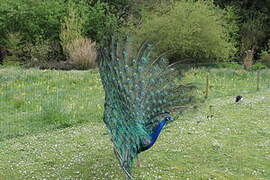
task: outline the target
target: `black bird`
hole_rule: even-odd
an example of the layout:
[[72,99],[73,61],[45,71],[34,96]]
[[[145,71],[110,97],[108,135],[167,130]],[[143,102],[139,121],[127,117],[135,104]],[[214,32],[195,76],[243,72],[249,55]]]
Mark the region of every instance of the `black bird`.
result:
[[243,97],[239,95],[237,97],[236,95],[235,101],[236,103],[244,99],[243,98]]

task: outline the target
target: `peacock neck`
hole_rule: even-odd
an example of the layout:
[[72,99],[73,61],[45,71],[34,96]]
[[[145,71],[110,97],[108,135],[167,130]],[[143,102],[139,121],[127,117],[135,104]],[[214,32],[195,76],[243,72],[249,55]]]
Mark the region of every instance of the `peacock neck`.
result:
[[160,134],[161,131],[164,126],[165,126],[166,122],[165,120],[164,120],[159,123],[159,124],[156,128],[154,132],[150,135],[151,139],[151,143],[144,148],[143,149],[142,151],[144,151],[152,147],[155,143]]
[[163,122],[162,120],[156,128],[154,132],[150,135],[152,139],[151,141],[156,141],[156,140],[158,137],[160,133],[164,126],[165,126],[166,122],[164,119]]

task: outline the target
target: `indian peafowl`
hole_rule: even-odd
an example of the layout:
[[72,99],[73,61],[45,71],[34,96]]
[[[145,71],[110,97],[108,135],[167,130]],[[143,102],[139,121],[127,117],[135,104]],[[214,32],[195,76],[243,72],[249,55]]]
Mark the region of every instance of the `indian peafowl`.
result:
[[161,56],[155,58],[151,53],[154,49],[146,40],[141,46],[135,55],[131,55],[130,40],[127,40],[118,42],[112,37],[106,44],[98,49],[98,63],[100,75],[105,92],[104,117],[104,121],[111,135],[111,139],[113,143],[115,152],[120,164],[126,175],[129,180],[133,177],[131,172],[133,160],[137,157],[139,153],[152,147],[156,141],[162,129],[168,122],[172,121],[172,114],[184,104],[190,101],[190,97],[187,98],[185,93],[190,91],[190,85],[185,86],[180,84],[177,76],[178,74],[173,68],[174,64],[169,65],[165,59]]

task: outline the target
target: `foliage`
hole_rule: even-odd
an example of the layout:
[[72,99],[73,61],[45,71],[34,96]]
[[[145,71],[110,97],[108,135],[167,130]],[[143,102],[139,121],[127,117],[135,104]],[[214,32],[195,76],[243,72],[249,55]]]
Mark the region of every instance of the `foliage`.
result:
[[17,57],[13,55],[12,56],[8,56],[4,58],[3,62],[3,66],[5,67],[14,66],[18,66],[22,65],[22,63],[17,61]]
[[68,6],[67,15],[68,16],[64,17],[64,20],[61,26],[60,38],[60,42],[64,50],[67,51],[66,46],[71,43],[75,40],[81,38],[83,35],[83,27],[85,23],[84,19],[83,18],[84,14],[81,15],[80,13],[80,9],[73,4],[74,3],[69,3]]
[[61,40],[61,44],[64,50],[64,51],[71,62],[73,64],[78,68],[80,69],[84,69],[91,68],[95,67],[96,51],[95,46],[95,42],[93,42],[89,39],[85,37],[84,36],[84,30],[83,28],[85,24],[85,18],[86,12],[82,11],[79,10],[77,6],[73,5],[75,4],[71,2],[69,3],[68,14],[65,18],[61,28],[60,38]]
[[49,41],[47,40],[48,41],[43,40],[39,40],[37,39],[35,43],[27,43],[25,46],[25,50],[29,56],[26,62],[27,66],[33,66],[38,67],[43,64],[46,63],[51,60],[50,57],[50,52],[51,54],[53,50],[52,49]]
[[215,65],[214,66],[214,67],[219,68],[227,68],[237,70],[243,69],[243,66],[238,63],[234,62],[226,62],[222,63],[218,63]]
[[101,41],[107,36],[111,34],[115,31],[117,31],[118,26],[117,23],[118,20],[116,15],[110,12],[111,8],[108,3],[99,1],[93,2],[92,0],[89,4],[86,0],[77,1],[69,0],[66,5],[67,11],[67,15],[64,19],[62,26],[62,30],[69,26],[71,32],[76,33],[72,36],[77,36],[80,34],[88,37],[96,41]]
[[[138,25],[144,20],[143,26],[148,27],[155,23],[161,23],[153,27],[142,30],[138,36],[145,35],[145,33],[154,34],[153,29],[157,27],[161,28],[160,33],[175,27],[176,29],[171,35],[167,32],[168,37],[178,37],[178,32],[189,38],[183,38],[183,43],[177,39],[177,43],[167,39],[167,43],[162,45],[160,49],[162,51],[171,45],[178,47],[184,45],[182,49],[171,55],[171,59],[180,59],[184,53],[184,58],[197,56],[201,59],[225,59],[232,54],[236,50],[232,45],[237,47],[238,55],[244,56],[245,50],[254,49],[254,57],[259,58],[258,53],[267,48],[267,40],[270,39],[269,32],[270,26],[269,22],[270,6],[270,0],[248,0],[244,1],[240,0],[213,0],[214,3],[225,10],[221,11],[210,3],[199,0],[193,8],[186,5],[182,7],[172,5],[172,1],[156,0],[143,1],[139,0],[70,0],[66,1],[62,0],[49,1],[37,0],[0,0],[0,44],[3,51],[7,49],[10,34],[19,34],[20,38],[20,45],[14,49],[21,50],[20,46],[30,43],[35,44],[36,40],[49,40],[53,50],[50,54],[50,58],[63,60],[64,58],[59,37],[63,23],[68,16],[68,12],[71,4],[74,9],[78,8],[81,19],[84,23],[82,29],[83,37],[87,37],[96,41],[99,43],[106,37],[114,32],[118,31],[120,27],[127,24]],[[171,25],[170,21],[164,22],[158,19],[168,20],[168,16],[175,17],[182,13],[178,13],[174,16],[167,11],[175,12],[180,11],[186,13],[187,19],[184,14],[180,22],[172,18],[172,23],[178,22],[178,28],[182,26],[187,29],[193,24],[197,24],[193,28],[191,32],[187,33],[186,30],[177,31],[177,25]],[[23,52],[19,52],[25,57],[15,57],[15,59],[24,59],[29,56]],[[217,33],[220,29],[226,31],[220,39],[216,38],[222,35]],[[181,1],[175,4],[192,4],[192,1],[185,2]],[[224,28],[216,28],[215,23],[219,24]],[[208,36],[204,35],[207,30],[211,30]],[[132,16],[136,21],[130,21]],[[210,28],[205,27],[208,22]],[[130,28],[137,29],[136,25]],[[193,44],[195,49],[190,50]],[[204,17],[198,17],[200,13]],[[205,20],[208,16],[209,22]],[[199,7],[198,4],[204,4]],[[171,26],[167,28],[168,23]],[[197,19],[199,23],[193,19]],[[151,22],[153,17],[154,22]]]
[[241,26],[241,45],[242,43],[241,50],[241,54],[245,54],[243,53],[248,50],[253,50],[251,51],[257,50],[264,40],[266,36],[265,29],[265,22],[267,18],[264,14],[260,13],[256,13],[258,14],[252,14],[248,15],[249,17]]
[[[90,37],[95,40],[101,41],[106,35],[110,34],[118,28],[116,15],[110,13],[107,9],[111,9],[107,3],[98,1],[92,4],[88,4],[87,1],[75,1],[71,0],[68,2],[61,0],[52,1],[32,0],[15,0],[11,1],[5,0],[0,0],[0,37],[1,35],[0,44],[5,48],[9,42],[9,34],[20,34],[20,44],[24,46],[29,46],[29,44],[34,45],[47,44],[48,40],[53,51],[49,53],[48,59],[53,58],[53,59],[58,58],[61,60],[63,59],[63,53],[60,47],[59,49],[60,39],[60,34],[62,23],[72,16],[70,11],[71,5],[73,9],[79,9],[78,13],[81,18],[79,23],[77,18],[74,25],[75,26],[81,25],[80,30],[82,31],[82,35],[85,36]],[[28,54],[23,54],[27,57],[32,56]],[[23,49],[18,47],[12,49]]]
[[250,70],[256,71],[259,70],[266,69],[267,67],[265,64],[258,62],[256,63],[255,64],[251,66]]
[[260,54],[260,58],[261,62],[269,67],[270,67],[270,39],[268,42],[268,48],[266,50],[262,50],[262,52]]
[[20,33],[10,33],[8,34],[7,35],[6,46],[6,50],[9,52],[13,52],[9,55],[11,56],[6,56],[5,60],[6,62],[8,58],[9,59],[8,62],[11,58],[13,60],[11,61],[16,61],[20,60],[21,56],[23,53],[24,44],[22,42],[22,37]]
[[34,43],[37,38],[54,39],[58,38],[57,34],[59,33],[61,23],[61,19],[65,16],[65,6],[64,2],[59,0],[53,1],[28,0],[20,1],[22,0],[11,0],[13,1],[5,0],[1,0],[0,3],[1,4],[0,9],[0,20],[1,24],[0,29],[0,33],[1,37],[3,37],[2,41],[5,40],[6,35],[10,33],[14,33],[19,32],[22,36],[22,40]]
[[269,40],[270,38],[269,34],[270,26],[269,22],[270,18],[270,0],[244,0],[246,1],[240,0],[214,0],[215,4],[216,4],[224,8],[233,7],[237,9],[237,13],[239,17],[238,24],[240,28],[240,36],[238,40],[240,46],[239,53],[240,57],[244,55],[245,51],[250,50],[254,50],[255,55],[266,47],[268,38]]
[[262,53],[261,60],[262,63],[269,67],[270,67],[270,53],[268,52],[266,53]]
[[89,6],[86,10],[85,19],[86,17],[84,30],[87,37],[88,37],[98,42],[99,42],[103,41],[106,37],[110,35],[118,29],[118,24],[117,15],[112,14],[107,10],[110,9],[109,5],[105,3],[101,3],[97,2],[94,6]]
[[66,2],[62,0],[51,1],[33,0],[23,0],[25,1],[17,0],[10,1],[6,0],[0,0],[0,34],[3,39],[1,39],[1,44],[3,44],[7,34],[15,32],[20,32],[23,37],[23,40],[30,42],[34,42],[36,38],[41,39],[59,40],[59,33],[61,28],[61,24],[66,17],[67,19],[67,14],[71,5],[75,8],[80,10],[81,17],[84,17],[85,25],[82,30],[90,37],[94,39],[101,39],[104,34],[110,33],[117,28],[117,19],[116,15],[112,14],[108,11],[111,7],[105,2],[97,2],[88,4],[86,0],[76,1],[70,0]]
[[226,12],[219,9],[209,2],[200,1],[196,2],[188,1],[181,1],[175,3],[171,8],[161,8],[161,13],[147,14],[144,18],[144,22],[138,31],[136,36],[140,38],[145,37],[155,41],[159,41],[158,48],[159,52],[173,51],[169,57],[175,61],[188,59],[188,61],[217,60],[226,60],[234,54],[235,49],[233,40],[229,36],[232,30],[228,27],[234,27],[228,22],[226,20],[223,16]]
[[[27,64],[36,64],[52,58],[61,57],[61,52],[57,46],[57,42],[59,38],[58,34],[60,30],[60,27],[62,19],[65,15],[65,6],[64,2],[60,0],[54,1],[28,0],[20,1],[22,0],[15,0],[11,1],[5,0],[0,0],[0,37],[1,35],[0,43],[4,47],[12,54],[15,60],[22,62],[27,62]],[[43,56],[48,55],[47,58]]]
[[31,66],[39,67],[43,66],[49,62],[55,61],[55,59],[63,59],[62,54],[62,49],[57,42],[41,39],[36,39],[34,43],[30,42],[23,42],[20,33],[11,33],[7,36],[8,38],[6,41],[6,48],[8,52],[10,52],[4,59],[4,64],[7,65],[7,64],[12,65],[24,65],[27,67],[33,67]]
[[7,50],[12,52],[15,53],[19,51],[22,47],[22,37],[20,33],[11,33],[7,34],[6,46]]
[[76,39],[68,44],[67,43],[66,48],[70,58],[72,64],[74,64],[77,69],[87,69],[96,67],[96,63],[95,62],[97,56],[96,47],[95,49],[96,43],[87,38],[85,38],[81,37],[81,38]]

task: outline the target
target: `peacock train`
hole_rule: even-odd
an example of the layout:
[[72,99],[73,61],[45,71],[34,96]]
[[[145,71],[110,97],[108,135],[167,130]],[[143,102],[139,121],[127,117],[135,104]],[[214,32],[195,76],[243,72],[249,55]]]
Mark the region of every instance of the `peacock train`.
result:
[[179,80],[179,73],[174,69],[175,64],[171,64],[164,58],[153,53],[154,48],[149,41],[144,41],[140,47],[135,51],[130,49],[131,40],[127,38],[124,40],[120,40],[114,37],[110,37],[103,46],[98,49],[98,61],[99,71],[105,93],[104,115],[103,120],[110,133],[114,149],[115,154],[119,161],[121,167],[126,175],[127,179],[132,179],[132,170],[133,162],[138,156],[138,154],[152,147],[155,143],[163,127],[178,115],[183,104],[190,102],[191,98],[186,98],[186,94],[194,86],[181,84]]

